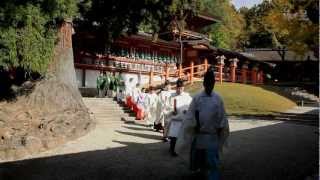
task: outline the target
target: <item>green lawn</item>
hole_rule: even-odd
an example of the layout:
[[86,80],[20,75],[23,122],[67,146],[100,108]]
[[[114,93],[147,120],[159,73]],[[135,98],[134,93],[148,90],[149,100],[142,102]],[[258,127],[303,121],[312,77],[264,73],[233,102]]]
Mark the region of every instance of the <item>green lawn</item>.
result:
[[[215,91],[222,96],[225,106],[226,110],[229,115],[269,115],[280,112],[283,112],[297,105],[294,102],[287,98],[278,94],[282,94],[279,89],[271,86],[256,86],[234,83],[225,83],[221,84],[217,83],[216,82]],[[202,90],[202,82],[196,82],[192,85],[189,85],[184,89],[192,95]]]

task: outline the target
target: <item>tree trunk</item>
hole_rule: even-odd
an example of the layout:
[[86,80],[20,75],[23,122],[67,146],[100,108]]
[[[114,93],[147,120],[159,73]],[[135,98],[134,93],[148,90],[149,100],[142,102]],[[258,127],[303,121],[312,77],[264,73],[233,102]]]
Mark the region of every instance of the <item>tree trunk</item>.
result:
[[59,39],[54,52],[54,57],[49,67],[45,78],[35,84],[35,86],[30,94],[18,97],[15,102],[0,102],[0,161],[20,159],[28,155],[37,153],[54,147],[83,135],[91,129],[94,125],[90,118],[89,112],[83,102],[77,87],[76,78],[73,60],[72,39],[72,26],[71,22],[64,22],[59,29],[58,35]]

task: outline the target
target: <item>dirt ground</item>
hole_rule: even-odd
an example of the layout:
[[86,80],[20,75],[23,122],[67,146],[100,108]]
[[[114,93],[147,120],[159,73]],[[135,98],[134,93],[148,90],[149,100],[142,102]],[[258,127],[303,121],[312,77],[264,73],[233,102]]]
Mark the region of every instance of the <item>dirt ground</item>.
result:
[[[130,179],[179,180],[192,179],[188,169],[189,163],[187,154],[176,157],[171,157],[168,151],[169,143],[162,142],[160,133],[152,131],[141,123],[133,124],[127,124],[122,121],[107,122],[98,117],[96,128],[85,136],[54,149],[23,160],[11,162],[4,162],[0,164],[0,180],[119,180]],[[227,180],[276,179],[304,180],[308,177],[312,179],[318,177],[318,141],[319,131],[318,127],[284,122],[252,119],[250,120],[230,120],[230,126],[231,132],[229,140],[229,146],[225,151],[222,157],[221,178]]]

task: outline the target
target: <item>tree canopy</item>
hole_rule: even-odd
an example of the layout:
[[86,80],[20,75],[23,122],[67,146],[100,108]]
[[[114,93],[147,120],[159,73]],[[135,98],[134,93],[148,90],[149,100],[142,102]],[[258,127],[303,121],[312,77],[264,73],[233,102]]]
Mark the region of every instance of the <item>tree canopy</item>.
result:
[[0,5],[0,67],[6,69],[20,67],[26,70],[45,74],[48,65],[53,55],[53,51],[56,40],[56,31],[59,24],[63,19],[73,18],[77,28],[82,28],[102,34],[102,38],[107,44],[122,34],[132,34],[142,30],[155,34],[164,28],[168,28],[170,22],[175,19],[179,22],[180,28],[184,28],[186,18],[201,11],[218,17],[221,21],[202,31],[208,33],[214,46],[234,50],[246,47],[271,47],[284,46],[301,54],[310,49],[318,49],[318,26],[319,22],[318,11],[319,7],[316,0],[280,0],[266,1],[250,9],[243,8],[238,11],[233,7],[230,0],[146,0],[142,1],[130,0],[83,0],[79,1],[73,0],[1,0]]
[[0,66],[3,68],[8,69],[16,67],[21,67],[28,71],[40,72],[38,73],[45,74],[48,64],[52,58],[54,45],[56,38],[56,30],[59,24],[63,19],[76,16],[77,14],[77,1],[69,0],[2,0],[0,3]]
[[248,41],[245,43],[244,47],[251,48],[278,48],[291,50],[302,56],[308,51],[318,52],[318,40],[319,32],[318,34],[319,18],[318,14],[319,8],[317,0],[275,0],[269,1],[265,0],[262,3],[251,8],[240,8],[240,13],[244,15],[246,22],[246,32]]
[[295,51],[299,55],[303,56],[306,52],[311,50],[318,49],[319,27],[318,17],[316,17],[314,12],[319,10],[318,1],[314,0],[274,0],[270,2],[271,9],[264,18],[263,21],[266,25],[267,30],[273,35],[274,44],[277,46],[283,46],[289,49]]
[[245,22],[242,14],[239,13],[232,4],[230,0],[203,0],[202,11],[214,16],[221,20],[212,26],[203,30],[208,32],[214,46],[218,47],[232,50],[236,50],[241,49],[242,45],[242,40],[244,37],[244,26]]
[[260,4],[256,5],[249,9],[245,7],[240,8],[239,11],[244,17],[245,19],[245,36],[246,36],[245,40],[246,40],[243,44],[243,48],[271,48],[275,45],[273,45],[272,34],[267,30],[266,25],[263,20],[263,18],[267,15],[270,10],[271,7],[269,2],[268,1],[264,1]]

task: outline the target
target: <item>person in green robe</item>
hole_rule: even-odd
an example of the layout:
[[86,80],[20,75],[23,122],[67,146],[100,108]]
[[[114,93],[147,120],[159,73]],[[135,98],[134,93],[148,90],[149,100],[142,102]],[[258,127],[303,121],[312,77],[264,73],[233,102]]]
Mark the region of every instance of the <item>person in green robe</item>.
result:
[[108,95],[110,98],[113,97],[114,85],[114,79],[115,79],[113,74],[110,74],[109,78],[110,82],[108,91]]
[[120,103],[124,102],[125,96],[124,98],[125,87],[125,83],[121,73],[122,72],[118,73],[116,77],[117,81],[117,85],[116,96],[118,102]]
[[105,90],[104,95],[107,96],[108,96],[108,93],[110,81],[110,74],[108,73],[104,73],[104,78],[106,83],[105,86]]
[[104,76],[104,73],[102,72],[100,72],[99,76],[98,76],[96,81],[98,93],[98,97],[102,98],[103,96],[104,98],[106,85],[106,80]]

